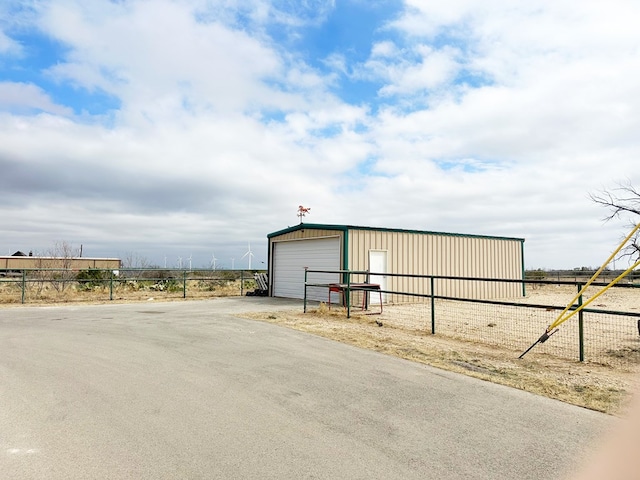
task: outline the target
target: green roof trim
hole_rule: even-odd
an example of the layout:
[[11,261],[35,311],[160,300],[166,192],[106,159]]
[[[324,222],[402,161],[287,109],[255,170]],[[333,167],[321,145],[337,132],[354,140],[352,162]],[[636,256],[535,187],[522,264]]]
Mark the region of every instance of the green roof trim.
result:
[[418,234],[434,235],[458,237],[479,238],[498,240],[504,240],[524,242],[526,240],[521,238],[497,236],[470,234],[465,234],[441,232],[414,230],[391,228],[380,228],[363,226],[345,225],[313,224],[301,223],[301,224],[271,233],[266,236],[270,239],[285,234],[305,229],[322,230],[335,230],[345,232],[345,234],[350,230],[362,230],[369,231],[392,232]]
[[336,225],[310,224],[302,223],[285,229],[268,234],[266,238],[270,238],[293,232],[306,229],[323,230],[334,230],[339,231],[346,232],[349,227],[348,226]]

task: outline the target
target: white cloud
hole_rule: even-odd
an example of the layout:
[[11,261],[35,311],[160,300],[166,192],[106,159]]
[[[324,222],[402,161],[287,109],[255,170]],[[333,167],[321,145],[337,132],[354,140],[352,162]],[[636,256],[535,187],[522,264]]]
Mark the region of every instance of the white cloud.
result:
[[383,96],[398,94],[412,94],[426,90],[438,89],[444,85],[450,85],[459,69],[457,58],[460,54],[457,50],[450,48],[435,50],[429,47],[421,45],[415,49],[415,53],[420,59],[416,62],[404,62],[399,64],[389,63],[377,66],[379,76],[387,77],[389,83],[378,92]]
[[71,115],[71,110],[63,106],[55,104],[47,94],[40,87],[30,84],[11,82],[0,82],[0,110],[7,110],[21,112],[34,110],[47,112],[62,115]]
[[[640,54],[635,46],[638,34],[628,17],[639,9],[626,2],[605,6],[597,2],[587,2],[584,8],[576,9],[567,2],[541,3],[518,7],[508,2],[453,2],[445,8],[436,3],[412,1],[408,13],[394,25],[417,39],[418,44],[445,30],[466,52],[437,58],[429,70],[423,61],[411,61],[407,48],[395,63],[377,63],[381,77],[386,68],[386,83],[381,92],[410,94],[421,89],[441,87],[429,101],[429,108],[405,114],[400,109],[387,120],[382,116],[381,130],[393,136],[400,134],[417,142],[428,137],[428,143],[422,145],[428,157],[466,157],[475,153],[514,162],[529,162],[533,158],[593,154],[603,146],[606,153],[613,138],[617,148],[635,144],[631,133],[638,128],[638,117],[633,112],[640,108],[638,87],[633,83],[640,68]],[[476,86],[454,80],[457,67],[485,80]],[[620,30],[609,36],[610,27],[620,19]],[[429,24],[421,30],[421,21],[427,19]],[[379,56],[372,57],[372,61],[379,62]]]
[[[502,2],[453,2],[445,6],[432,2],[411,2],[412,8],[394,25],[408,35],[393,57],[373,49],[369,63],[386,85],[381,90],[410,98],[414,92],[434,86],[427,77],[420,77],[421,61],[414,58],[417,46],[429,46],[436,38],[459,48],[459,68],[480,79],[479,85],[443,78],[445,83],[429,99],[427,108],[407,108],[407,104],[389,100],[376,119],[370,134],[375,143],[377,161],[374,171],[382,176],[370,180],[350,201],[377,196],[393,200],[389,208],[377,212],[378,221],[400,227],[412,217],[426,223],[423,228],[525,236],[528,266],[595,265],[609,254],[624,227],[620,223],[603,225],[600,219],[607,213],[590,201],[587,194],[626,178],[636,185],[640,180],[635,165],[640,149],[633,133],[639,129],[639,88],[634,83],[640,64],[637,32],[629,18],[637,18],[637,8],[624,1],[614,6],[589,3],[585,9],[575,9],[566,2],[529,4],[525,8]],[[612,33],[611,26],[620,23],[620,30]]]
[[140,111],[153,104],[156,99],[178,95],[201,107],[221,110],[242,109],[268,98],[264,80],[281,77],[283,65],[275,52],[240,30],[232,30],[219,23],[202,23],[197,21],[191,10],[182,4],[166,1],[112,5],[105,9],[104,3],[88,2],[53,4],[42,21],[49,32],[66,43],[72,49],[66,61],[58,64],[49,71],[58,80],[70,79],[80,86],[89,89],[99,88],[123,100],[127,108]]
[[395,44],[391,41],[384,41],[373,44],[371,51],[371,57],[375,58],[378,57],[391,57],[398,54],[398,50]]
[[[626,2],[583,2],[578,10],[571,1],[518,4],[502,1],[407,2],[405,13],[377,32],[367,63],[356,64],[347,51],[323,57],[334,74],[324,75],[303,61],[304,55],[267,36],[270,28],[321,28],[323,19],[336,7],[332,2],[210,2],[203,0],[108,2],[104,1],[56,0],[40,11],[39,32],[66,45],[65,54],[46,73],[62,86],[114,95],[122,105],[107,118],[85,114],[75,118],[57,96],[30,82],[0,83],[0,183],[10,202],[0,212],[14,232],[9,240],[14,245],[28,236],[45,245],[15,245],[22,250],[47,248],[47,239],[97,244],[106,249],[189,255],[188,249],[206,252],[206,262],[217,245],[256,243],[256,254],[267,233],[295,223],[298,204],[313,207],[307,222],[340,223],[524,237],[529,267],[578,266],[597,263],[619,236],[619,227],[599,223],[604,213],[586,195],[624,178],[640,184],[637,170],[640,99],[638,33],[633,22],[638,8]],[[350,80],[378,88],[379,96],[359,97],[353,104],[339,98],[341,88]]]
[[0,29],[0,55],[18,55],[22,53],[22,48],[20,44],[8,36]]
[[335,7],[335,0],[273,0],[270,4],[273,17],[277,22],[294,26],[311,25],[317,25],[323,22],[327,16]]
[[341,54],[336,53],[332,53],[321,61],[324,64],[332,70],[340,73],[346,75],[350,72],[348,72],[347,60],[345,56]]

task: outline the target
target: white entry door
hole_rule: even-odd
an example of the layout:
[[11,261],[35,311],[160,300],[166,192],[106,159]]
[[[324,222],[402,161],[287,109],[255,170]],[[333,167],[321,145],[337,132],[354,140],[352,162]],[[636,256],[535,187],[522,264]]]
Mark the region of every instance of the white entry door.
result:
[[[380,285],[381,290],[386,290],[387,270],[387,251],[377,250],[369,250],[369,271],[373,273],[369,277],[371,283]],[[371,292],[369,295],[369,304],[371,305],[380,303],[380,294]],[[382,297],[382,302],[385,303],[385,295],[383,292]]]

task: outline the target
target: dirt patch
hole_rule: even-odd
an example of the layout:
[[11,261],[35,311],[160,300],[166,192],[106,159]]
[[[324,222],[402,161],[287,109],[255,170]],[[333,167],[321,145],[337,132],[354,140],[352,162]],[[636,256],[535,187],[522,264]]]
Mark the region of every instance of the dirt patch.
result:
[[605,365],[594,363],[566,360],[544,353],[532,351],[524,359],[517,359],[521,351],[513,349],[438,335],[431,335],[427,329],[418,330],[413,327],[381,321],[381,316],[355,314],[348,320],[344,311],[334,309],[329,311],[323,305],[306,313],[291,311],[247,314],[243,316],[303,331],[348,344],[478,378],[527,391],[591,409],[612,414],[622,414],[627,399],[638,383],[636,366]]

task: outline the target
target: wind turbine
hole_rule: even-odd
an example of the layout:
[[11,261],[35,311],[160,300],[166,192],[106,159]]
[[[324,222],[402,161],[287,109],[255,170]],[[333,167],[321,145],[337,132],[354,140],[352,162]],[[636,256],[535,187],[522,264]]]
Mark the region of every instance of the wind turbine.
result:
[[189,271],[193,270],[192,269],[192,255],[191,253],[188,259],[189,263]]
[[211,263],[210,261],[210,265],[212,269],[212,270],[216,270],[216,263],[218,259],[216,258],[214,252],[212,255]]
[[236,259],[232,258],[231,259],[231,269],[234,270],[235,270],[234,264],[234,260]]
[[251,270],[251,259],[253,256],[250,245],[250,241],[248,244],[248,250],[242,257],[242,259],[248,256],[248,270]]
[[181,269],[182,269],[182,258],[180,255],[178,258],[178,268]]

